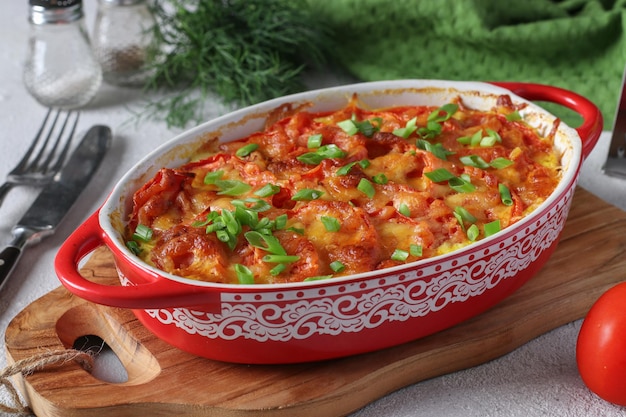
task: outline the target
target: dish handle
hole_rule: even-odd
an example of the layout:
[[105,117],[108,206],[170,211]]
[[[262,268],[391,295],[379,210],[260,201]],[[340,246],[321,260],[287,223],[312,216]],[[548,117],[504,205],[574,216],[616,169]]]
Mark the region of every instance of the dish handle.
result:
[[531,83],[515,82],[492,82],[490,83],[504,88],[530,101],[543,101],[555,103],[571,109],[583,117],[583,123],[576,129],[582,141],[582,146],[583,160],[589,155],[597,142],[602,132],[603,126],[603,119],[602,114],[598,107],[586,98],[572,91],[558,87],[547,85]]
[[100,246],[106,246],[105,235],[99,226],[99,212],[96,211],[68,237],[57,253],[54,263],[56,274],[63,285],[72,293],[88,301],[109,306],[134,309],[152,309],[178,307],[202,306],[203,311],[210,312],[221,312],[220,295],[215,291],[205,288],[177,282],[161,277],[145,269],[137,270],[144,277],[149,276],[150,281],[141,284],[124,286],[116,285],[105,285],[88,280],[80,274],[79,267],[81,260]]

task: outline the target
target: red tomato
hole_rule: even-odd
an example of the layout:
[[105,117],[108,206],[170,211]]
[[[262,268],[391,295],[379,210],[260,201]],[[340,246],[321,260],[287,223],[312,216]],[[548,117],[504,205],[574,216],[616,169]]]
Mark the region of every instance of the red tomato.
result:
[[588,388],[600,397],[612,403],[624,406],[626,402],[626,282],[612,287],[597,300],[588,313],[583,323],[578,336],[576,351],[576,358],[580,375]]

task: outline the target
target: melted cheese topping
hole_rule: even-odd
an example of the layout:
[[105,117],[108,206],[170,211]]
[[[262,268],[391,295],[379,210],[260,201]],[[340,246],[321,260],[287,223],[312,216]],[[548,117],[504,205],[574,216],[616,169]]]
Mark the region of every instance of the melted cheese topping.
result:
[[[442,107],[410,106],[368,111],[357,106],[356,97],[346,108],[326,113],[296,112],[247,137],[220,145],[216,139],[208,140],[197,159],[176,169],[164,169],[135,193],[127,237],[138,242],[138,255],[147,262],[170,273],[194,279],[225,283],[275,283],[343,276],[392,266],[450,252],[468,245],[519,221],[550,195],[560,179],[560,168],[551,137],[542,137],[519,117],[508,96],[501,96],[496,107],[488,112],[466,108],[459,97],[455,105]],[[138,224],[152,229],[150,239],[132,238]],[[510,195],[510,201],[502,196],[503,187]],[[446,174],[446,178],[433,177],[433,173]]]

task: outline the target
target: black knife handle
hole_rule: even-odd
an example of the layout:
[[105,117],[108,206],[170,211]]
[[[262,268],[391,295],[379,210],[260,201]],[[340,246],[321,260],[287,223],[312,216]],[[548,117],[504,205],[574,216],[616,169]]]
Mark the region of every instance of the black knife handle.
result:
[[7,246],[0,254],[0,288],[2,288],[11,272],[14,268],[21,255],[22,251],[21,249],[13,246]]

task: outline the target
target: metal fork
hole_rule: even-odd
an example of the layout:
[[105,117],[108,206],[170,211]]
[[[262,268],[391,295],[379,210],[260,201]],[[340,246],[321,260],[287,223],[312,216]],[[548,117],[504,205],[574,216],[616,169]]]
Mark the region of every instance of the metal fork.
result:
[[[64,164],[77,124],[80,112],[68,111],[58,127],[57,124],[61,118],[62,111],[58,110],[52,119],[53,110],[49,109],[32,143],[21,160],[9,173],[5,183],[0,186],[0,206],[9,191],[16,185],[22,185],[39,186],[49,182]],[[65,133],[68,126],[70,131]]]

